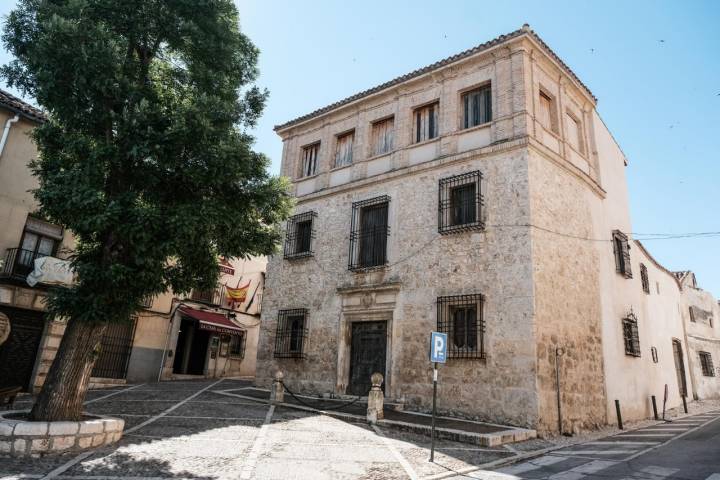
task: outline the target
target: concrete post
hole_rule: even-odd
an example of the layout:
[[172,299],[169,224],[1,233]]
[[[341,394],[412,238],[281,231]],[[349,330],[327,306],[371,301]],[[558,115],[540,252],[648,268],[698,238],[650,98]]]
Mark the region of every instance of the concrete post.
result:
[[274,380],[272,384],[270,395],[270,403],[273,404],[280,403],[284,402],[284,391],[283,380],[284,376],[282,371],[277,371],[274,377]]
[[381,386],[384,379],[382,374],[376,372],[371,375],[371,382],[372,386],[368,395],[367,420],[370,423],[374,423],[384,418],[383,412],[384,396]]

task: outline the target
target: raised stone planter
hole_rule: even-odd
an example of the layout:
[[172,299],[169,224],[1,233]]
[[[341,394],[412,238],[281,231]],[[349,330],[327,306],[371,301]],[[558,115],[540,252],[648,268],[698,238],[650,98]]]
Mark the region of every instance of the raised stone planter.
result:
[[56,422],[30,422],[22,419],[6,418],[18,414],[27,413],[27,411],[15,410],[0,413],[0,456],[23,456],[78,452],[92,448],[113,443],[121,439],[125,421],[121,419],[92,415],[87,415],[89,419],[77,422],[60,421]]

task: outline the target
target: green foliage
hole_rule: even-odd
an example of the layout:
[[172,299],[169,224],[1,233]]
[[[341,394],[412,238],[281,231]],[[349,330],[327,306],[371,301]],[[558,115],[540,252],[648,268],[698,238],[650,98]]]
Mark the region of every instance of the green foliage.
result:
[[171,288],[178,293],[214,286],[218,276],[217,255],[232,257],[271,254],[279,240],[278,224],[287,216],[291,202],[285,180],[267,175],[268,158],[252,150],[253,138],[244,131],[254,125],[264,106],[268,93],[254,86],[258,50],[239,30],[238,14],[231,0],[22,0],[6,20],[2,40],[15,59],[0,69],[0,75],[11,85],[34,97],[50,117],[33,132],[41,154],[32,166],[41,186],[35,193],[43,215],[71,229],[78,239],[73,261],[79,282],[72,287],[53,290],[49,303],[51,313],[90,322],[123,321],[131,315],[145,296],[157,294]]

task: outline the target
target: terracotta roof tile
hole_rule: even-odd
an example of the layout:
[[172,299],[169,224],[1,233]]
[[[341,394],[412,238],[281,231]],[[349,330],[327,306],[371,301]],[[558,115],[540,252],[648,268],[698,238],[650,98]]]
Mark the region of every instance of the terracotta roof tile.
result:
[[47,119],[47,115],[41,110],[35,107],[15,96],[4,90],[0,89],[0,107],[5,107],[23,116],[32,121],[39,122],[45,122]]

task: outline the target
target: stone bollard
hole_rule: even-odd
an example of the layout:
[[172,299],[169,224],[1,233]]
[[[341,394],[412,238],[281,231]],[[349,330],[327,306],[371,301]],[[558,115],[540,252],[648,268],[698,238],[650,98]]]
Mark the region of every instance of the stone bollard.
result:
[[283,380],[284,376],[282,372],[278,371],[275,375],[274,380],[272,384],[270,395],[270,403],[273,404],[280,403],[284,402],[284,391]]
[[367,419],[369,423],[374,423],[384,418],[383,412],[384,396],[381,386],[384,379],[382,374],[376,372],[371,375],[371,382],[372,386],[368,395]]

